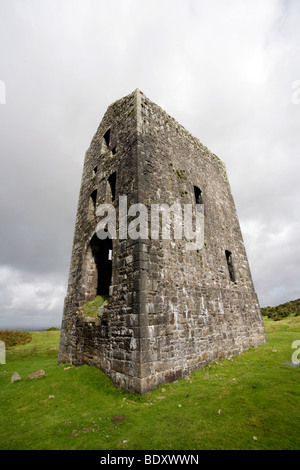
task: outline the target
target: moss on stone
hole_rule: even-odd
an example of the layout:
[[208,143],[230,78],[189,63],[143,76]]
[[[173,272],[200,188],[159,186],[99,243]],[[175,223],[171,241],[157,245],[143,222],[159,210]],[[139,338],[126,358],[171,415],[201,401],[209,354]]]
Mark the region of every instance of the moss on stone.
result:
[[99,314],[99,308],[109,303],[109,296],[105,295],[99,295],[93,300],[89,301],[80,308],[80,312],[83,316],[96,318]]

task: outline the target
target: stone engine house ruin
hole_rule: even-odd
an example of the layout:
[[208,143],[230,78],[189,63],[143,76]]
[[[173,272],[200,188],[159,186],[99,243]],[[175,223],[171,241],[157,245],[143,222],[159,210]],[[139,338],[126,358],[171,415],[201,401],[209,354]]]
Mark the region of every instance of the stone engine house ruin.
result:
[[[224,164],[176,121],[140,91],[136,91],[109,106],[90,145],[85,157],[74,236],[67,293],[64,306],[58,362],[96,366],[106,373],[116,385],[129,391],[142,394],[161,384],[173,381],[215,360],[234,355],[266,341],[265,333],[258,301],[254,288],[237,215]],[[204,210],[204,247],[198,250],[186,250],[185,240],[118,237],[101,240],[96,233],[99,220],[96,211],[100,204],[109,203],[118,209],[120,195],[126,195],[128,207],[139,202],[144,205],[159,204],[203,204]],[[80,308],[98,295],[109,295],[109,302],[102,307],[97,317],[85,317]]]

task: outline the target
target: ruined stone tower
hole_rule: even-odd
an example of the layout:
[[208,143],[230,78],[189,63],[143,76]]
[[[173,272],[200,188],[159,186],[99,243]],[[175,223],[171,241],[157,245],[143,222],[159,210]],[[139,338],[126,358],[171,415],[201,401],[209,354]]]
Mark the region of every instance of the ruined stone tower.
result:
[[[65,301],[58,361],[77,365],[88,364],[98,367],[106,373],[117,386],[134,392],[145,393],[160,384],[172,381],[212,361],[239,353],[266,340],[260,309],[254,288],[234,203],[224,164],[170,116],[141,92],[138,90],[109,106],[85,156],[75,229],[67,295]],[[144,238],[121,237],[118,224],[116,237],[100,239],[97,230],[99,219],[97,208],[105,203],[112,205],[118,214],[121,196],[127,196],[127,207],[140,203],[147,209],[153,204],[165,204],[169,207],[176,203],[204,207],[204,242],[200,249],[188,250],[184,238],[171,240],[149,236]],[[97,318],[84,316],[80,307],[98,295],[109,295],[109,303],[100,309]]]

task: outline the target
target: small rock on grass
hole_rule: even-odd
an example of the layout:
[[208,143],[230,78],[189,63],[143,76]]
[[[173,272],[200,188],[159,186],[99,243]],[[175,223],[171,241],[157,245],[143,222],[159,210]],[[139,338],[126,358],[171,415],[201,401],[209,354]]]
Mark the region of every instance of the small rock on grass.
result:
[[16,372],[12,375],[11,379],[11,383],[15,382],[16,381],[21,380],[21,376]]
[[28,379],[32,380],[43,377],[46,375],[44,371],[41,369],[39,370],[38,370],[32,373],[27,376]]

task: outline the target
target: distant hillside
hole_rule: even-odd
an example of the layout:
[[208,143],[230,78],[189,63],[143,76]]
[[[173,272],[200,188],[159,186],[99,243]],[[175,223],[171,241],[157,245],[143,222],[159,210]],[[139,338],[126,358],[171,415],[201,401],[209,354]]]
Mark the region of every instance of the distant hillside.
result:
[[0,341],[4,341],[6,349],[9,349],[17,345],[23,345],[32,341],[32,336],[30,332],[25,332],[14,330],[0,330]]
[[261,308],[262,315],[271,318],[275,321],[277,321],[281,319],[291,315],[296,316],[300,315],[300,299],[290,301],[280,305],[272,307],[269,307]]

